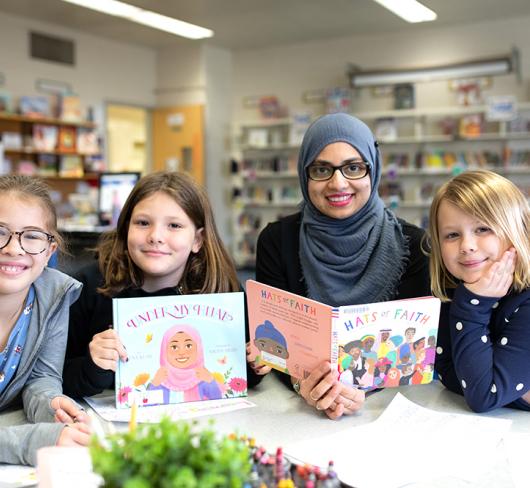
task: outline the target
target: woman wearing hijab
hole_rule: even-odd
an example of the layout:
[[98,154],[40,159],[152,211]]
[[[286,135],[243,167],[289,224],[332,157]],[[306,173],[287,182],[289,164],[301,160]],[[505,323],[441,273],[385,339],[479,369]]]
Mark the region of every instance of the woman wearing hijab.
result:
[[163,390],[163,403],[176,403],[203,400],[220,399],[222,395],[220,388],[213,376],[204,366],[204,357],[201,337],[195,329],[189,326],[183,324],[174,326],[166,331],[161,342],[160,359],[160,367],[148,388],[150,390]]
[[[331,114],[319,118],[306,131],[299,154],[298,172],[303,198],[300,212],[268,225],[261,233],[257,244],[256,279],[260,282],[334,306],[362,304],[430,295],[428,261],[421,251],[422,230],[396,217],[385,206],[377,191],[381,176],[381,160],[377,142],[369,128],[361,120],[346,114]],[[338,371],[332,371],[329,362],[323,362],[303,381],[293,380],[293,386],[308,403],[333,418],[356,412],[364,404],[364,392],[338,382]]]

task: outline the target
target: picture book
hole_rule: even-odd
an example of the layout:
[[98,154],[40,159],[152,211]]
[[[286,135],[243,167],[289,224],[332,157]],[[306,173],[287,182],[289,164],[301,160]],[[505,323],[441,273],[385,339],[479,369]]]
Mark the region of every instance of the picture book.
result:
[[113,299],[113,319],[114,327],[127,351],[128,362],[119,362],[116,374],[116,408],[127,408],[135,404],[144,406],[241,397],[247,395],[244,293],[203,294]]
[[60,126],[58,134],[58,142],[57,149],[62,152],[76,152],[76,128],[68,126]]
[[38,175],[44,177],[53,177],[57,176],[57,169],[58,161],[56,155],[46,154],[39,154],[37,159]]
[[408,83],[404,84],[399,84],[394,86],[394,108],[399,110],[400,109],[410,109],[414,108],[415,104],[414,85]]
[[22,96],[19,100],[19,104],[20,114],[31,117],[46,117],[50,115],[50,102],[48,98],[44,96]]
[[61,95],[59,102],[59,106],[60,118],[65,121],[69,121],[78,122],[82,120],[82,115],[80,97],[73,95]]
[[340,381],[354,387],[368,390],[376,388],[428,383],[432,381],[440,306],[440,299],[427,297],[357,305],[334,307],[248,279],[246,283],[251,349],[254,359],[297,378],[305,378],[322,361],[327,360],[338,371]]
[[58,129],[56,126],[39,124],[33,124],[33,146],[35,150],[45,152],[53,152],[56,148],[58,141]]
[[384,142],[395,141],[397,140],[398,134],[396,122],[394,118],[380,118],[375,121],[374,134],[377,139]]
[[13,110],[12,98],[10,93],[4,92],[0,92],[0,112],[4,112],[11,113]]
[[96,131],[94,129],[82,127],[77,127],[77,139],[76,143],[77,151],[81,154],[90,155],[94,155],[99,153],[100,151],[98,139]]
[[77,155],[64,155],[60,156],[59,167],[59,176],[64,177],[76,178],[84,176],[84,171],[83,162],[81,157]]

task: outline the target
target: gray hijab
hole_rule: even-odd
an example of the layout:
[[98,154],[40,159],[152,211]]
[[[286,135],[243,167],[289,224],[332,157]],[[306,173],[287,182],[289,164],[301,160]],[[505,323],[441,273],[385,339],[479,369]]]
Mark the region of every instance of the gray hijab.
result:
[[[377,191],[381,176],[380,154],[372,132],[361,120],[346,114],[330,114],[320,118],[311,125],[305,134],[299,154],[298,171],[303,198],[300,237],[300,261],[309,297],[332,306],[350,305],[390,300],[396,296],[401,277],[408,263],[409,250],[407,240],[396,217],[386,208]],[[352,216],[344,219],[336,219],[325,216],[311,203],[308,192],[308,180],[306,169],[326,146],[335,142],[345,142],[354,147],[369,165],[371,182],[371,194],[366,204]]]

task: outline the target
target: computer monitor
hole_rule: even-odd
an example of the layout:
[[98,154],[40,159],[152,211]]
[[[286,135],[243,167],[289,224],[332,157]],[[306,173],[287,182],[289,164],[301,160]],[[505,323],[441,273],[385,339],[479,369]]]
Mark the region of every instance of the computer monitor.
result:
[[99,182],[99,217],[102,225],[116,225],[121,210],[127,198],[135,185],[141,176],[139,172],[120,172],[112,173],[110,172],[100,173]]

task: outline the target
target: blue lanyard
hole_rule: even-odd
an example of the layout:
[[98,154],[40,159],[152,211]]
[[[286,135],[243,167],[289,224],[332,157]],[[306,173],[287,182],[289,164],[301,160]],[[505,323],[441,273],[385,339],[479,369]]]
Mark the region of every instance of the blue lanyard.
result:
[[25,345],[28,330],[32,312],[35,293],[33,285],[31,286],[26,300],[24,308],[13,328],[9,336],[7,344],[3,352],[0,353],[0,392],[1,394],[13,377],[19,365],[23,349]]

